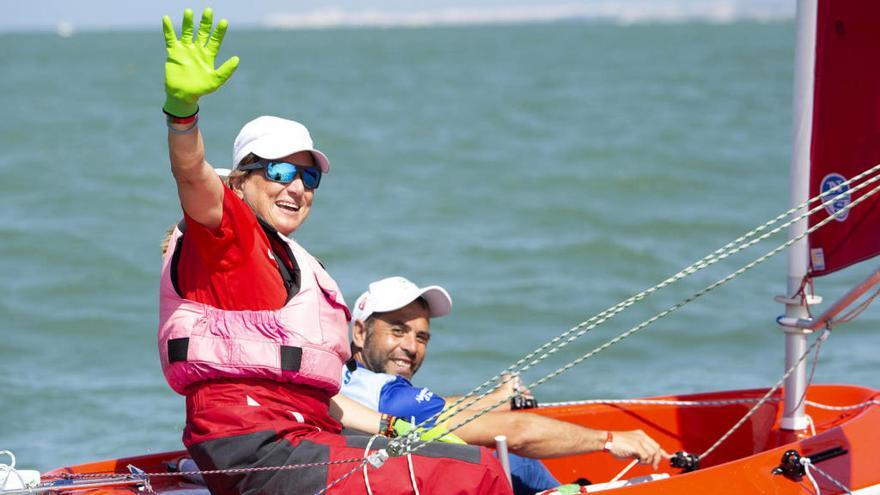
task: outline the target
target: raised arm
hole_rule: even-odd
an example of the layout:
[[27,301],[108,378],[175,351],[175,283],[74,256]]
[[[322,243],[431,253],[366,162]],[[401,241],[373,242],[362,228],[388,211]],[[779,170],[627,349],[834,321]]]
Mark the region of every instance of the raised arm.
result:
[[195,220],[210,228],[219,226],[222,216],[223,185],[212,168],[205,160],[204,145],[198,126],[198,98],[217,90],[232,74],[238,66],[238,57],[232,57],[215,70],[214,63],[228,25],[225,19],[221,20],[212,34],[213,14],[211,9],[204,9],[198,31],[194,38],[193,11],[186,8],[181,28],[181,37],[177,39],[170,17],[164,16],[163,23],[167,54],[165,73],[166,100],[163,110],[168,117],[168,144],[172,173],[175,178],[182,207],[187,214]]

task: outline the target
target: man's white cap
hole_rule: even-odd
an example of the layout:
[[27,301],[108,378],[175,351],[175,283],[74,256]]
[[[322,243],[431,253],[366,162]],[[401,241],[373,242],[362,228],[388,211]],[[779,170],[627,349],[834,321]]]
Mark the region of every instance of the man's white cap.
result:
[[316,164],[324,174],[330,171],[330,163],[326,156],[315,148],[311,137],[306,127],[298,122],[271,116],[261,116],[245,124],[242,128],[235,140],[233,154],[233,168],[237,168],[243,159],[252,153],[262,158],[271,160],[283,158],[299,151],[310,151],[314,157]]
[[420,297],[427,301],[430,317],[440,317],[449,313],[452,306],[451,298],[444,288],[434,285],[421,288],[404,277],[396,276],[383,279],[370,284],[367,291],[360,295],[355,302],[352,312],[352,321],[366,321],[372,314],[393,311],[402,308]]

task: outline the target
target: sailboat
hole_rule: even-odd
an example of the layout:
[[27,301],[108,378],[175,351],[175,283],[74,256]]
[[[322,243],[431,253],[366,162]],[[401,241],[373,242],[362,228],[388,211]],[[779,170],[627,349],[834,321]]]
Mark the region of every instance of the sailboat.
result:
[[[880,3],[869,0],[798,0],[797,27],[791,171],[791,210],[784,215],[789,238],[783,246],[788,254],[787,292],[776,299],[786,308],[777,321],[785,336],[784,375],[774,387],[613,401],[584,401],[552,404],[528,409],[532,413],[606,430],[642,429],[675,455],[659,472],[599,453],[543,460],[545,464],[560,481],[578,483],[582,493],[609,491],[624,494],[727,493],[824,494],[841,493],[880,494],[880,390],[855,385],[812,385],[807,358],[837,324],[849,318],[880,293],[869,294],[880,282],[879,269],[816,317],[812,314],[822,301],[813,291],[814,279],[858,264],[880,253],[880,238],[873,230],[880,225],[880,182],[880,112]],[[186,472],[179,462],[187,453],[178,451],[64,467],[43,474],[40,481],[7,483],[0,495],[52,492],[134,493],[145,490],[166,494],[208,495],[196,472]],[[703,260],[706,265],[751,242],[746,235],[740,244],[733,243]],[[609,319],[626,304],[599,315]],[[762,238],[761,227],[750,233],[752,239]]]

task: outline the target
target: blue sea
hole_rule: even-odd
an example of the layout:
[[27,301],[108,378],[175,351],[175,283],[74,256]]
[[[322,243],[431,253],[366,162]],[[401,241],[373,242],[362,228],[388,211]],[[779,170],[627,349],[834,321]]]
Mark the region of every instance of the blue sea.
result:
[[[449,289],[455,303],[451,315],[434,321],[428,359],[414,381],[441,394],[462,394],[553,337],[606,308],[657,283],[788,208],[794,25],[791,21],[650,23],[568,22],[485,26],[300,30],[230,29],[219,59],[239,55],[242,64],[226,86],[201,101],[201,126],[212,165],[229,166],[233,137],[244,122],[264,113],[302,120],[334,165],[317,195],[310,219],[294,236],[325,263],[351,303],[370,281],[395,274]],[[185,404],[163,381],[155,341],[161,238],[182,215],[169,169],[162,111],[164,42],[156,31],[0,34],[0,172],[0,448],[15,452],[19,466],[44,470],[70,464],[181,448]],[[786,263],[783,253],[533,391],[543,401],[650,396],[773,385],[783,374],[783,335],[774,320],[784,309],[772,299],[785,291]],[[783,233],[639,303],[523,374],[531,383],[765,253],[786,240]],[[871,307],[855,322],[838,328],[822,348],[814,381],[877,386],[878,311]],[[816,292],[832,301],[875,268],[872,260],[816,282]]]

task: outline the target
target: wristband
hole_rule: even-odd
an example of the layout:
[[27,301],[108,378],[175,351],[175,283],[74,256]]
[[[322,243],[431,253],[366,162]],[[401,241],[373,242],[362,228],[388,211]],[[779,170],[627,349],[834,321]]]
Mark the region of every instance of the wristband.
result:
[[386,414],[382,414],[380,418],[379,429],[378,434],[384,436],[388,438],[395,438],[397,435],[394,429],[394,423],[397,419],[396,417]]
[[605,441],[603,447],[603,452],[610,453],[613,446],[613,435],[611,431],[607,431]]
[[[198,113],[185,118],[179,118],[168,115],[166,119],[166,123],[169,131],[173,134],[180,135],[190,134],[196,129],[198,122]],[[176,124],[180,125],[189,124],[188,126],[182,129],[175,128],[172,124]]]
[[178,117],[170,114],[166,114],[166,119],[168,123],[181,124],[188,124],[193,122],[198,119],[198,113],[193,114],[187,117]]

